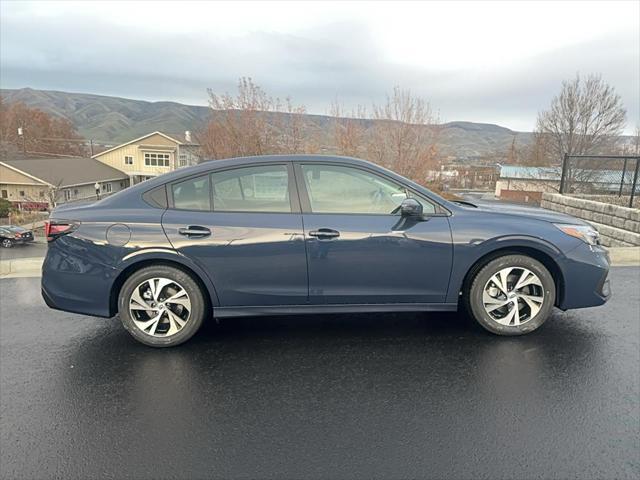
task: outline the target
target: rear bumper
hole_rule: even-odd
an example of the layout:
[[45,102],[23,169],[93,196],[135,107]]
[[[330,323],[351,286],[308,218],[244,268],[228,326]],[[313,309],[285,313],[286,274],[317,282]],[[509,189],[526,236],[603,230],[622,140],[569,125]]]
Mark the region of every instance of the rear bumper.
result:
[[117,270],[101,263],[93,262],[84,255],[80,256],[73,253],[73,249],[67,249],[57,244],[62,243],[58,240],[49,244],[49,248],[42,267],[41,292],[45,303],[51,308],[64,311],[107,318],[111,317],[110,298],[111,287],[117,275]]
[[29,243],[34,241],[34,238],[32,237],[30,238],[14,238],[10,239],[12,240],[14,244],[22,244]]
[[612,293],[608,276],[610,265],[608,253],[604,248],[596,246],[592,247],[586,244],[582,244],[568,253],[563,263],[564,288],[558,305],[562,310],[598,306],[607,302]]

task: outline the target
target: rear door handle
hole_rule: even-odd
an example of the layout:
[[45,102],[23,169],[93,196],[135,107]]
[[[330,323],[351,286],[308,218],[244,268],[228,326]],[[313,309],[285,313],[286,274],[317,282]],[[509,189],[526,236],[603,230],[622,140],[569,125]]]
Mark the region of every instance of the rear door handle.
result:
[[178,234],[192,238],[202,237],[206,237],[211,235],[211,230],[206,227],[194,225],[191,225],[187,227],[182,227],[178,229]]
[[310,231],[309,234],[310,236],[315,237],[319,239],[327,239],[336,238],[340,236],[339,232],[335,230],[326,228],[319,228],[321,229]]

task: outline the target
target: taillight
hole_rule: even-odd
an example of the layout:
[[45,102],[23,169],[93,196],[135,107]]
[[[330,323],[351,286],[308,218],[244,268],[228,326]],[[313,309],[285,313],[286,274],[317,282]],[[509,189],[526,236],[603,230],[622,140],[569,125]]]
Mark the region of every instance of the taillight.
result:
[[78,222],[72,222],[61,220],[52,220],[45,222],[45,236],[49,242],[54,240],[60,236],[65,235],[74,231],[78,226]]

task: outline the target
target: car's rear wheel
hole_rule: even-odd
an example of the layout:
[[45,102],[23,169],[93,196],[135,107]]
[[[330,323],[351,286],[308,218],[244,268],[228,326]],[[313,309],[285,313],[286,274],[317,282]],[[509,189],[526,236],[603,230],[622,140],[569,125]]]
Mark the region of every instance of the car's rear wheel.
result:
[[206,304],[204,295],[198,284],[188,273],[170,266],[151,266],[137,271],[126,280],[121,289],[119,297],[119,311],[121,320],[124,326],[136,340],[153,347],[168,347],[178,345],[190,339],[198,330],[203,322],[206,311]]
[[547,320],[555,303],[555,283],[553,277],[544,265],[533,258],[523,255],[507,255],[492,260],[477,272],[465,294],[466,304],[470,313],[482,327],[493,333],[501,335],[521,335],[536,330]]
[[0,244],[1,244],[3,248],[12,248],[14,244],[13,240],[6,238],[4,239],[2,239],[2,241]]

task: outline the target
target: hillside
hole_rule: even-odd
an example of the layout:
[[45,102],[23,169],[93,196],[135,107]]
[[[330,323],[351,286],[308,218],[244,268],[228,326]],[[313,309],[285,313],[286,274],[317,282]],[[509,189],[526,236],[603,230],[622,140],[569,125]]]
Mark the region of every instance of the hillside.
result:
[[[197,131],[205,125],[211,114],[209,107],[188,105],[168,101],[152,102],[99,95],[39,90],[24,88],[15,90],[1,89],[0,94],[8,102],[20,101],[30,107],[40,109],[48,113],[69,119],[81,135],[88,139],[109,144],[117,144],[156,130],[176,133],[188,130]],[[522,146],[531,143],[531,133],[519,133],[497,125],[489,124],[458,121],[444,124],[439,147],[443,154],[463,160],[472,161],[481,158],[504,156],[512,142],[515,134],[517,143]],[[331,123],[327,115],[305,115],[308,124],[313,125],[314,130],[321,132],[324,136],[328,136]],[[372,121],[364,121],[369,125]]]

